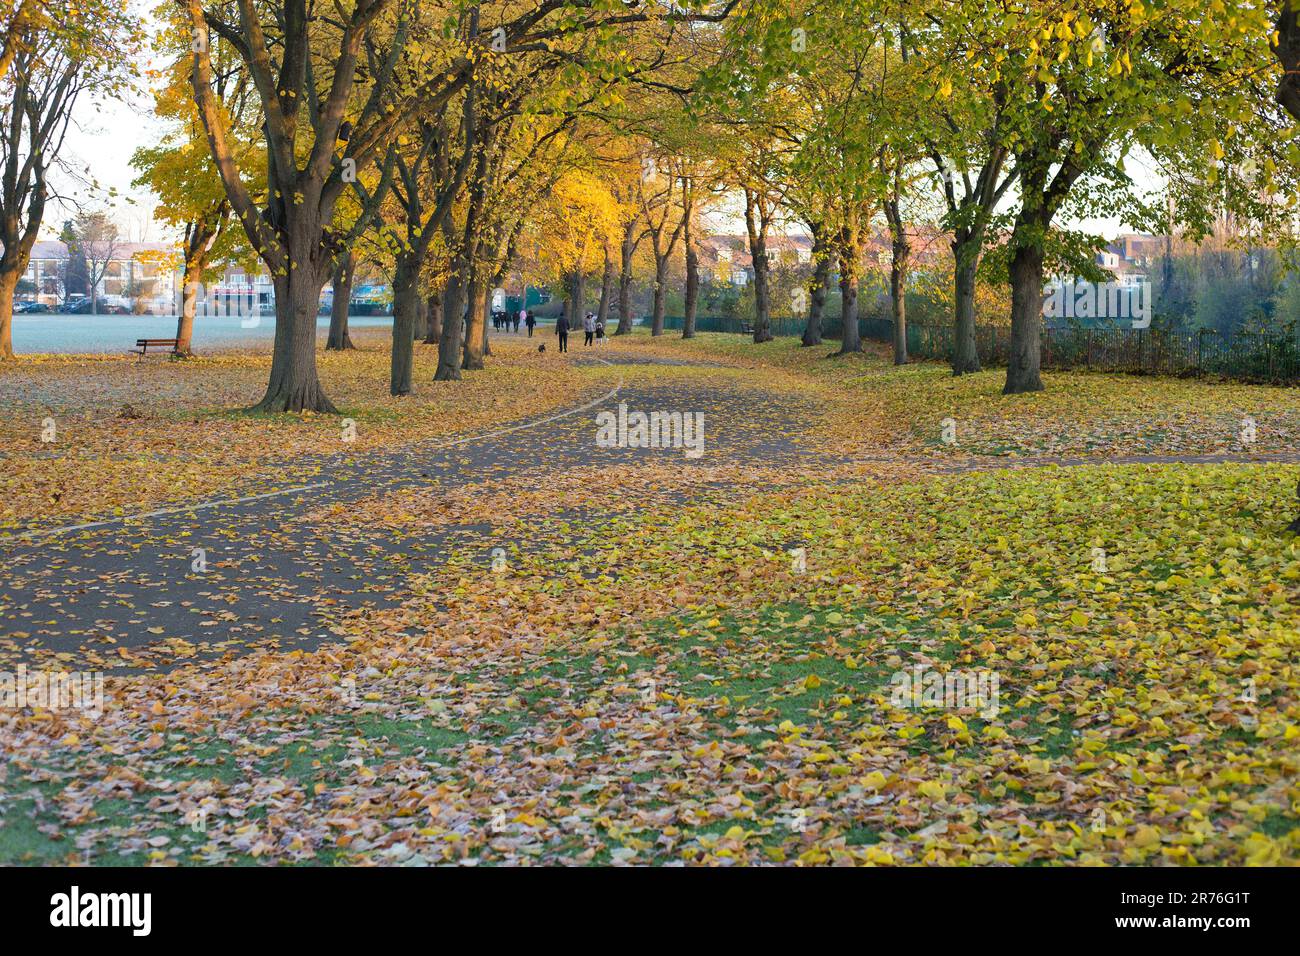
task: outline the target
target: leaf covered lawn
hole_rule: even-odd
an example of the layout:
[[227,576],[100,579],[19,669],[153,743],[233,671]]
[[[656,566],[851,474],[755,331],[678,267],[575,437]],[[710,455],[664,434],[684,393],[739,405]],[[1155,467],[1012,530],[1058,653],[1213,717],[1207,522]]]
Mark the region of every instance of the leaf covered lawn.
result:
[[[56,526],[87,517],[144,512],[163,505],[218,496],[236,497],[318,479],[332,460],[540,415],[578,399],[592,384],[588,377],[550,355],[536,355],[523,340],[498,342],[490,368],[459,383],[432,383],[437,350],[417,345],[413,395],[399,399],[388,395],[388,350],[380,333],[362,329],[355,337],[358,350],[318,353],[321,381],[344,417],[355,422],[354,437],[345,443],[339,417],[306,415],[248,416],[235,410],[253,405],[264,390],[271,356],[251,351],[217,351],[184,361],[96,355],[24,356],[0,366],[0,461],[5,495],[0,502],[0,534],[13,529]],[[48,419],[54,422],[53,441],[41,441]]]
[[[400,608],[352,618],[348,644],[305,654],[254,654],[221,667],[152,676],[131,684],[102,722],[81,728],[60,720],[26,720],[7,731],[6,812],[0,847],[10,856],[170,862],[306,862],[1011,863],[1294,863],[1300,846],[1300,713],[1295,662],[1300,641],[1300,549],[1277,533],[1278,467],[1127,466],[1010,472],[825,489],[791,486],[765,498],[619,519],[600,534],[511,558],[507,571],[454,565]],[[999,713],[892,705],[890,676],[918,665],[939,670],[988,669],[1000,677]],[[796,541],[807,551],[803,574],[786,551]],[[1096,547],[1107,550],[1107,572],[1092,570]]]

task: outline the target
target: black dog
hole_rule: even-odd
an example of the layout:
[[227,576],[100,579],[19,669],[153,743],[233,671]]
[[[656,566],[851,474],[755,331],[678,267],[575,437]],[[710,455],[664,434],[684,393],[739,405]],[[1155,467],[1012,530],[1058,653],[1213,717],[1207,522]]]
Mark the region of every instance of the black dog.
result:
[[538,347],[537,351],[540,353],[544,353],[546,350],[546,344],[542,342]]
[[[1286,529],[1289,534],[1300,535],[1300,517],[1296,517]],[[1297,485],[1297,497],[1300,498],[1300,482]]]

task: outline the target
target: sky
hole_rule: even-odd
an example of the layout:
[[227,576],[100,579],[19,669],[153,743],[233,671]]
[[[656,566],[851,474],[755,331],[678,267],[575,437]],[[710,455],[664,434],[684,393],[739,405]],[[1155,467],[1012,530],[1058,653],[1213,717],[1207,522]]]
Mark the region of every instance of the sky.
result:
[[136,174],[129,161],[136,147],[155,144],[162,135],[163,126],[152,114],[152,96],[142,84],[121,100],[82,96],[75,105],[72,121],[61,152],[63,163],[73,174],[61,170],[50,178],[56,194],[48,204],[40,238],[56,238],[64,222],[81,209],[106,209],[112,214],[125,238],[131,241],[163,241],[173,238],[162,225],[151,222],[154,203],[151,191],[131,186]]

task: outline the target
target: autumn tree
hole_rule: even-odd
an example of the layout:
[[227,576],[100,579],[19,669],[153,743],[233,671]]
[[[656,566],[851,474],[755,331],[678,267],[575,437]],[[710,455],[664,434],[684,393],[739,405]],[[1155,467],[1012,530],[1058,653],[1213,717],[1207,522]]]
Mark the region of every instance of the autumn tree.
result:
[[[787,213],[802,221],[813,239],[813,263],[803,344],[820,344],[826,292],[833,271],[838,273],[841,296],[841,353],[860,351],[858,296],[864,250],[875,228],[876,218],[889,202],[900,230],[904,187],[915,179],[910,169],[920,144],[914,132],[919,107],[914,73],[900,48],[902,8],[879,0],[856,0],[834,5],[811,3],[756,3],[729,23],[730,55],[723,58],[706,89],[734,108],[714,107],[735,126],[733,136],[743,155],[736,163],[755,274],[756,342],[767,338],[767,234],[778,217]],[[900,298],[905,274],[905,242],[896,242]]]
[[92,314],[98,311],[99,288],[104,281],[113,262],[119,260],[123,241],[118,226],[105,210],[90,210],[78,214],[73,221],[71,235],[75,250],[86,264],[87,278]]
[[780,194],[776,178],[771,172],[771,152],[760,144],[749,156],[739,185],[744,199],[744,219],[754,279],[755,317],[753,328],[753,341],[758,344],[772,340],[770,282],[771,262],[767,244],[773,225],[777,222],[780,211]]
[[890,125],[895,119],[889,108],[889,83],[884,29],[869,16],[870,9],[816,9],[817,18],[809,22],[807,43],[824,43],[841,32],[855,39],[836,57],[815,56],[794,43],[791,70],[801,95],[810,105],[811,117],[786,162],[787,176],[818,184],[813,192],[819,211],[815,220],[824,234],[824,250],[817,253],[833,259],[837,267],[841,300],[841,354],[860,352],[859,295],[865,249],[892,182],[891,170],[882,160],[889,143]]
[[33,36],[49,23],[46,13],[46,0],[19,0],[18,5],[11,10],[7,7],[0,15],[0,80],[5,77],[17,56],[19,51],[30,43]]
[[[130,161],[139,174],[132,185],[149,187],[159,200],[153,211],[154,218],[182,230],[180,255],[181,295],[177,324],[177,354],[188,357],[192,352],[192,338],[199,297],[206,282],[231,259],[240,259],[252,269],[255,259],[237,224],[232,221],[227,194],[207,147],[203,126],[189,92],[188,80],[191,33],[185,18],[167,6],[159,11],[164,20],[154,42],[160,55],[175,57],[175,65],[164,74],[165,82],[155,90],[154,114],[166,122],[166,132],[156,145],[138,147]],[[216,71],[214,93],[228,125],[236,157],[251,194],[260,198],[260,184],[265,182],[265,171],[259,169],[249,133],[262,122],[247,72],[238,68],[238,57],[228,43],[217,38],[213,52]]]
[[[410,393],[415,342],[426,301],[421,282],[428,256],[452,211],[474,157],[476,102],[472,92],[463,96],[463,107],[459,117],[442,108],[419,114],[409,130],[399,134],[387,152],[383,184],[392,183],[387,195],[395,215],[383,231],[393,245],[393,320],[389,391],[396,396]],[[435,24],[418,16],[418,10],[400,24],[399,32],[389,47],[390,64],[381,64],[373,47],[370,52],[371,70],[396,70],[400,87],[423,84],[430,62],[424,50]],[[472,21],[468,25],[470,41],[476,28]]]
[[0,359],[13,357],[11,330],[14,292],[27,267],[42,223],[50,191],[49,174],[58,161],[75,104],[90,91],[110,95],[129,74],[137,27],[122,11],[94,0],[85,8],[76,11],[23,2],[4,24],[3,48],[0,57],[0,195]]
[[539,225],[543,234],[549,237],[547,252],[556,276],[564,285],[566,292],[566,314],[576,321],[581,321],[586,295],[586,276],[607,262],[606,250],[619,228],[619,209],[608,184],[599,176],[599,168],[587,160],[577,162],[562,174],[549,192],[545,217]]
[[1011,347],[1004,393],[1040,391],[1040,334],[1047,249],[1054,220],[1079,189],[1100,179],[1126,180],[1118,164],[1131,149],[1142,148],[1156,156],[1170,143],[1199,144],[1212,159],[1220,158],[1229,128],[1242,138],[1249,137],[1257,105],[1249,80],[1270,64],[1269,23],[1263,8],[1226,9],[1221,17],[1205,17],[1195,0],[1175,0],[1149,6],[1135,0],[1104,3],[1014,3],[1011,17],[1003,4],[971,0],[963,6],[981,27],[979,44],[998,51],[969,72],[987,72],[1006,119],[1005,142],[1014,155],[1019,203],[1009,241],[1009,274],[1012,287]]
[[634,263],[638,247],[646,236],[643,219],[643,184],[635,152],[630,159],[625,159],[619,168],[621,174],[616,176],[611,183],[611,196],[617,205],[619,217],[617,292],[618,318],[615,335],[631,334],[634,319],[632,311],[631,294],[634,277]]
[[[386,149],[395,133],[417,110],[438,111],[466,85],[473,65],[464,47],[451,44],[438,51],[445,68],[417,87],[393,91],[392,58],[379,58],[384,67],[373,73],[362,66],[367,43],[383,48],[401,33],[411,8],[391,0],[359,0],[328,15],[318,15],[312,0],[277,0],[259,5],[250,0],[205,9],[201,0],[180,0],[188,11],[193,31],[192,88],[209,146],[233,210],[250,243],[270,271],[276,299],[276,327],[269,383],[256,411],[336,411],[320,386],[314,354],[319,293],[350,239],[336,227],[335,216],[341,195],[358,181],[357,171]],[[264,120],[263,152],[268,184],[265,204],[257,204],[242,175],[229,124],[217,98],[210,37],[215,33],[233,46],[258,95]]]
[[663,156],[651,153],[646,155],[643,168],[644,182],[641,194],[642,216],[654,261],[654,276],[651,324],[651,336],[662,335],[665,321],[669,263],[683,232],[684,222],[680,202],[681,181],[671,170]]
[[413,135],[398,142],[391,153],[396,172],[391,191],[392,201],[399,213],[393,232],[396,244],[393,277],[394,313],[390,383],[391,395],[403,395],[410,392],[414,345],[419,315],[426,301],[421,285],[427,258],[451,212],[473,159],[474,115],[472,98],[467,97],[459,133],[446,113],[423,120]]

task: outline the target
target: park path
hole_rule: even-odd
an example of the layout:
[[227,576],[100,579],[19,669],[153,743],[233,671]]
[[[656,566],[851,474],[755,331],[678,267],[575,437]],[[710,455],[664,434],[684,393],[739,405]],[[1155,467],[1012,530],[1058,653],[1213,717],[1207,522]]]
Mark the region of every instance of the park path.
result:
[[[805,411],[796,403],[747,388],[678,380],[670,385],[602,388],[569,409],[471,436],[457,436],[332,462],[312,483],[286,492],[169,507],[147,515],[85,522],[64,533],[0,541],[0,666],[60,654],[89,666],[130,670],[190,656],[208,658],[267,643],[283,648],[309,647],[330,639],[329,622],[349,610],[393,604],[403,598],[410,575],[435,569],[456,549],[471,549],[475,560],[491,561],[485,526],[457,525],[418,535],[397,535],[367,528],[328,535],[299,518],[325,505],[344,505],[384,492],[414,487],[433,495],[462,485],[535,474],[544,483],[548,474],[573,466],[625,463],[639,455],[682,455],[681,450],[600,448],[595,445],[595,414],[625,401],[632,409],[702,411],[708,416],[708,459],[771,464],[808,454],[788,440]],[[631,352],[598,359],[579,355],[573,360],[618,365],[662,361]]]
[[[512,543],[528,550],[528,540],[500,541],[487,525],[461,524],[417,534],[397,534],[363,526],[332,534],[299,518],[326,505],[343,506],[386,491],[414,488],[434,496],[464,485],[534,476],[542,485],[558,472],[581,465],[626,464],[644,455],[682,455],[675,450],[600,448],[594,442],[596,413],[625,401],[631,409],[704,411],[708,421],[708,463],[788,467],[790,475],[810,474],[818,466],[845,463],[792,442],[811,410],[785,394],[778,396],[753,386],[683,378],[667,384],[605,387],[567,409],[472,436],[457,436],[330,462],[317,480],[290,492],[171,507],[148,516],[92,522],[58,535],[0,541],[0,667],[49,659],[130,670],[191,656],[208,658],[268,643],[281,648],[310,647],[333,638],[329,624],[342,614],[359,608],[388,606],[403,599],[411,575],[436,569],[454,552],[487,564],[493,546]],[[951,463],[910,456],[918,472],[947,474],[1056,465],[1300,461],[1300,456],[1197,455],[1139,456],[1109,459],[976,459]],[[579,353],[573,361],[625,365],[664,362],[629,351],[597,359]],[[559,514],[553,517],[599,523],[603,514]],[[861,461],[899,462],[900,452],[887,451]],[[194,570],[200,550],[207,567]]]

